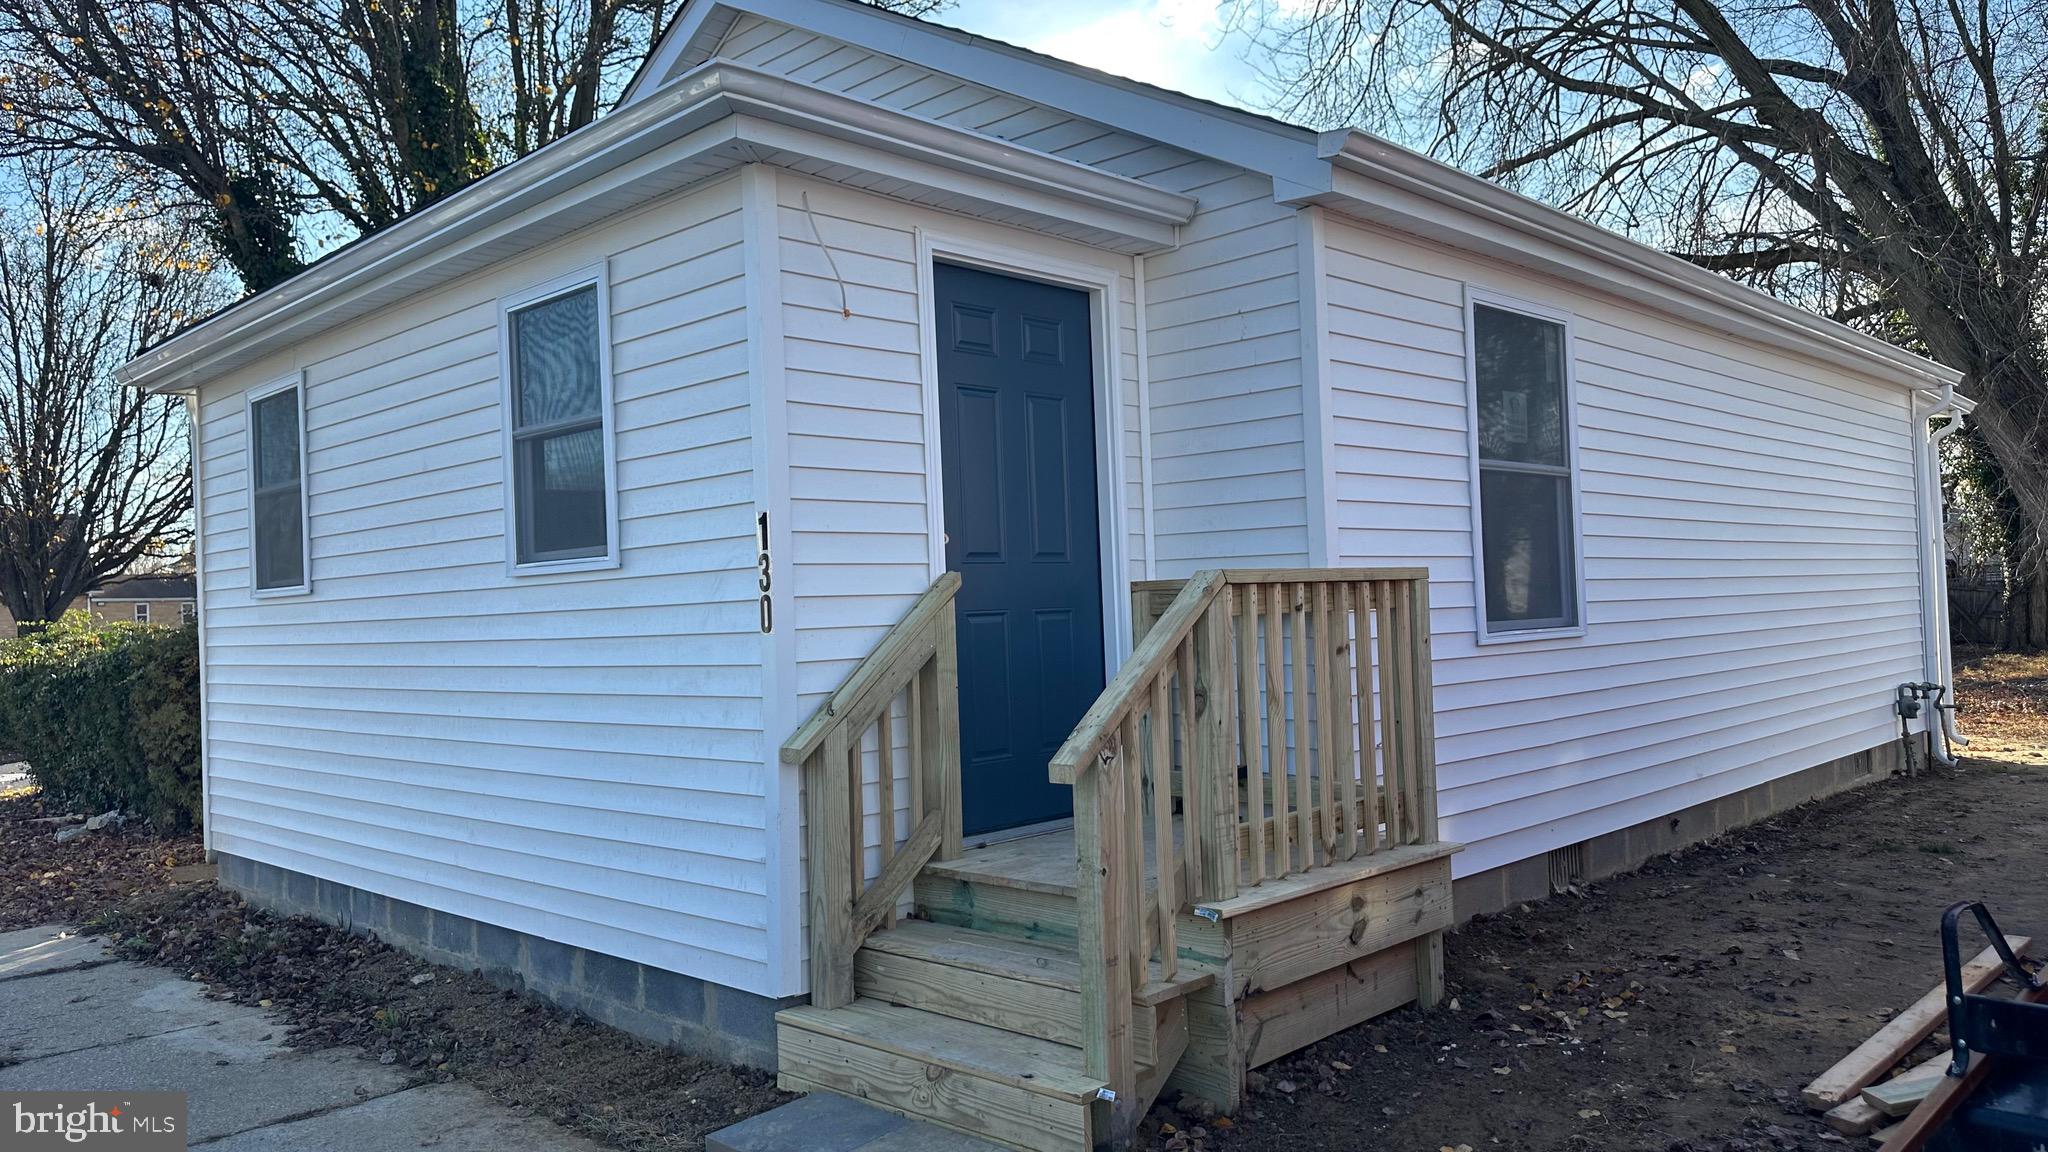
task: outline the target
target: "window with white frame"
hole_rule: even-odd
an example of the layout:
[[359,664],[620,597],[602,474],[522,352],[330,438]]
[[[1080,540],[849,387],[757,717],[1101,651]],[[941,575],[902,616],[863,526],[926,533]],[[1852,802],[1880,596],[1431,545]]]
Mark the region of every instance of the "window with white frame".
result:
[[180,603],[179,611],[181,624],[191,624],[197,619],[196,603]]
[[133,607],[133,618],[136,623],[147,624],[151,620],[150,606],[149,602],[136,602]]
[[1578,629],[1581,625],[1569,331],[1564,319],[1475,298],[1470,309],[1475,527],[1480,581],[1479,618],[1481,638]]
[[308,588],[301,396],[300,384],[294,380],[251,395],[249,403],[251,542],[256,594],[302,591]]
[[577,565],[614,557],[611,446],[609,432],[610,388],[601,278],[590,276],[505,307],[511,498],[511,524],[515,567]]

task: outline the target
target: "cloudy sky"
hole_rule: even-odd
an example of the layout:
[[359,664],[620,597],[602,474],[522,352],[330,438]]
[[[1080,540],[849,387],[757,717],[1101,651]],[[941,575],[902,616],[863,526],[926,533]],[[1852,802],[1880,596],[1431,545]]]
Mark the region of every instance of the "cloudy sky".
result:
[[932,19],[1098,69],[1216,101],[1259,109],[1262,90],[1257,71],[1247,60],[1248,43],[1242,33],[1226,27],[1217,0],[959,0]]

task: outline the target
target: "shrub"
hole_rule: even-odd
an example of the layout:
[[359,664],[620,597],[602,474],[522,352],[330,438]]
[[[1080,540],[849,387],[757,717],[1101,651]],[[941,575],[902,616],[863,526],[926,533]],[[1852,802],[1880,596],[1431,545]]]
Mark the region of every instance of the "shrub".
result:
[[162,829],[192,828],[201,822],[197,628],[95,623],[80,610],[43,630],[17,639],[0,640],[0,743],[22,753],[51,803],[76,811],[101,812],[117,808]]

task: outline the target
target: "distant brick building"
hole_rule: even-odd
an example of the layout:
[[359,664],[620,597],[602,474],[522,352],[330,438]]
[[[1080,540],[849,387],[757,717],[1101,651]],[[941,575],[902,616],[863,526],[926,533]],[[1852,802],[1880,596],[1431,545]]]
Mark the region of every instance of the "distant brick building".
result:
[[118,578],[89,593],[86,606],[95,619],[108,622],[127,622],[178,625],[192,621],[196,614],[196,580],[192,573]]

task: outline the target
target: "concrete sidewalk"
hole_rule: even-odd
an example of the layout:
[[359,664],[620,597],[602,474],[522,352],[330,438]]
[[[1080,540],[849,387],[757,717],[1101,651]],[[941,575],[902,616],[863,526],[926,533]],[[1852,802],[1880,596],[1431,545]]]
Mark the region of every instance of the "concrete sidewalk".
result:
[[284,1023],[259,1007],[208,999],[203,985],[162,970],[113,959],[99,940],[81,938],[55,926],[0,934],[0,1092],[27,1090],[177,1091],[188,1093],[189,1144],[229,1152],[378,1152],[431,1146],[443,1152],[596,1152],[599,1146],[540,1118],[523,1115],[460,1083],[435,1084],[401,1068],[382,1066],[354,1048],[299,1052],[284,1045]]

